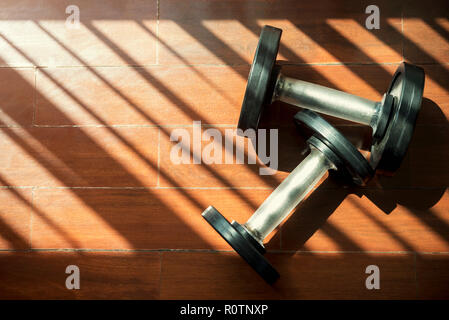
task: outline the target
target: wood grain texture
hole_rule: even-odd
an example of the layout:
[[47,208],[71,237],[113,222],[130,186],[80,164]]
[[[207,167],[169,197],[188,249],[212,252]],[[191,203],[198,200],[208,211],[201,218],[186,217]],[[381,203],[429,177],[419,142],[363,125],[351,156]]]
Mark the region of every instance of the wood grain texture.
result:
[[403,25],[404,39],[404,57],[410,61],[416,63],[449,63],[449,43],[448,38],[449,26],[449,22],[447,18],[449,15],[449,6],[447,2],[443,0],[433,1],[430,6],[420,1],[412,0],[406,0],[404,3],[404,21]]
[[[160,3],[160,20],[159,34],[163,40],[160,49],[160,64],[196,64],[200,63],[229,64],[247,64],[251,62],[262,25],[269,24],[283,29],[282,43],[279,58],[295,62],[317,63],[322,62],[395,62],[401,61],[400,33],[395,31],[395,27],[400,28],[400,3],[382,1],[378,4],[382,9],[381,22],[382,28],[371,33],[365,29],[365,8],[371,3],[356,1],[320,1],[310,2],[284,1],[276,3],[269,1],[229,1],[225,3],[218,1],[197,1],[167,0]],[[392,45],[386,45],[383,40],[388,38]]]
[[449,117],[449,93],[447,84],[449,80],[449,65],[442,65],[436,64],[434,65],[421,65],[426,74],[423,102],[417,122],[420,125],[438,125],[447,126]]
[[[412,298],[416,297],[416,290],[414,280],[413,255],[394,255],[382,254],[370,255],[358,253],[354,254],[297,254],[293,255],[283,254],[270,254],[266,257],[279,271],[284,276],[273,286],[268,286],[236,253],[164,253],[162,263],[161,299],[168,299],[314,299],[318,298],[323,299],[379,299]],[[365,286],[366,267],[372,264],[378,265],[381,270],[382,281],[380,290],[367,290]]]
[[[236,135],[234,127],[205,127],[174,129],[170,128],[162,129],[160,149],[161,158],[160,165],[161,174],[160,179],[160,187],[202,187],[241,188],[274,188],[304,159],[308,152],[308,148],[304,137],[300,136],[296,128],[292,126],[282,128],[278,126],[263,128],[266,139],[260,139],[254,143],[250,139]],[[172,161],[174,159],[179,162],[182,156],[182,147],[187,160],[185,164]],[[261,145],[266,146],[266,153],[261,152]],[[196,148],[194,144],[199,145],[202,134],[201,148]],[[273,156],[269,158],[270,148],[273,152]],[[213,138],[216,133],[217,139]]]
[[402,162],[400,167],[393,177],[387,177],[379,175],[371,181],[370,186],[375,186],[383,188],[405,187],[426,188],[446,188],[449,183],[449,168],[447,163],[449,149],[445,147],[449,142],[449,125],[436,125],[434,126],[416,126],[408,151]]
[[[102,252],[92,253],[80,252],[76,253],[62,252],[14,253],[0,252],[0,277],[2,285],[0,291],[0,299],[155,299],[159,297],[160,253],[124,253]],[[65,285],[67,276],[66,269],[70,265],[76,265],[80,272],[80,290],[68,290]]]
[[437,255],[419,255],[417,258],[417,275],[418,297],[422,299],[449,299],[449,294],[448,288],[449,286],[449,256],[446,254]]
[[[77,189],[43,189],[35,191],[34,205],[46,213],[33,215],[33,235],[32,244],[33,248],[63,248],[110,249],[230,249],[227,245],[201,216],[202,211],[212,204],[231,220],[245,222],[255,209],[272,190],[238,190],[185,190],[179,189],[163,190],[119,190],[99,189],[95,190]],[[279,249],[279,240],[273,240],[267,248]]]
[[0,126],[28,126],[32,124],[33,118],[34,93],[35,71],[32,69],[16,69],[0,68],[0,95],[2,98],[0,104]]
[[0,158],[0,170],[3,176],[11,185],[24,186],[40,186],[127,187],[155,186],[157,181],[158,128],[152,128],[38,128],[3,128],[0,132],[0,150],[4,156]]
[[345,189],[331,190],[318,189],[304,201],[284,224],[281,230],[282,244],[282,249],[289,250],[348,251],[403,251],[444,252],[449,251],[449,194],[443,190],[405,190],[401,189],[379,190],[367,190],[353,193]]
[[[212,204],[228,219],[244,223],[269,194],[272,190],[185,190],[179,189],[123,190],[43,189],[35,191],[34,203],[39,212],[33,213],[33,248],[139,249],[229,249],[229,247],[201,217],[202,210]],[[442,252],[449,251],[449,209],[448,193],[436,190],[408,190],[394,189],[386,191],[366,190],[355,194],[348,190],[323,187],[313,193],[304,201],[283,225],[281,231],[277,230],[266,239],[268,249],[278,249],[281,242],[283,250],[348,251],[397,251]]]
[[[153,1],[130,0],[122,1],[96,1],[80,0],[76,4],[80,10],[80,23],[78,28],[66,28],[66,20],[73,12],[66,13],[66,8],[73,3],[68,0],[61,1],[57,0],[41,1],[38,6],[33,0],[8,1],[2,1],[2,12],[0,16],[0,46],[2,53],[0,66],[71,66],[94,65],[137,65],[154,64],[156,60],[156,34],[157,2]],[[115,50],[111,49],[111,43],[126,50],[127,56],[122,56]]]
[[[272,175],[260,175],[261,168],[267,167],[259,162],[255,164],[247,164],[249,159],[245,156],[245,165],[239,164],[234,160],[225,165],[224,157],[226,152],[224,143],[216,142],[217,148],[222,154],[221,163],[217,164],[193,163],[193,154],[199,159],[204,154],[206,146],[211,144],[212,139],[202,141],[201,151],[197,152],[193,149],[193,138],[188,142],[178,137],[178,129],[167,128],[161,136],[161,171],[166,172],[166,176],[176,182],[177,186],[188,187],[275,187],[297,166],[307,153],[307,146],[303,138],[298,137],[298,133],[293,126],[279,128],[278,134],[278,155],[277,172]],[[443,188],[448,185],[449,175],[447,160],[449,156],[449,149],[440,146],[449,145],[449,126],[443,125],[419,125],[415,129],[411,143],[399,169],[393,177],[377,176],[368,184],[368,188],[395,188],[412,187]],[[360,147],[366,146],[365,139],[370,133],[365,129],[338,127],[343,133],[352,135],[351,139]],[[185,147],[185,153],[191,157],[188,164],[174,164],[170,159],[170,154],[177,144]],[[249,139],[244,139],[245,154],[255,155],[254,148],[247,150]],[[173,186],[173,183],[162,177],[160,186]],[[186,128],[188,133],[187,137],[194,137],[192,128]],[[225,129],[217,127],[221,136],[225,137]],[[201,132],[203,133],[209,128],[203,128]],[[170,136],[174,136],[174,141],[170,141]],[[226,139],[232,144],[232,139]]]
[[7,189],[0,189],[0,249],[4,250],[13,249],[30,249],[30,228],[32,208],[32,192],[31,188],[9,188]]
[[89,125],[96,124],[119,125],[192,125],[192,120],[200,120],[206,124],[233,124],[237,122],[247,80],[240,76],[239,72],[248,74],[249,67],[208,66],[170,67],[153,66],[134,68],[62,68],[40,69],[37,75],[37,88],[39,92],[37,98],[36,125]]

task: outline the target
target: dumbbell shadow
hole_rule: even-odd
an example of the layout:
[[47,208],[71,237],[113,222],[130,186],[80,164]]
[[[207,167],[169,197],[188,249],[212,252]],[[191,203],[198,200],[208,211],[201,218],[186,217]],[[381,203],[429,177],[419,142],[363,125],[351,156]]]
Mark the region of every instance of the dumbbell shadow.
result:
[[[449,125],[443,113],[436,103],[424,97],[419,118],[409,150],[400,168],[395,175],[387,177],[378,174],[364,187],[346,185],[331,172],[328,178],[315,189],[293,212],[269,242],[281,242],[281,249],[293,252],[299,250],[304,250],[306,242],[320,229],[342,250],[363,250],[353,239],[327,222],[328,218],[333,214],[350,194],[359,197],[365,197],[375,204],[383,213],[390,214],[399,205],[404,206],[410,212],[420,219],[421,223],[425,224],[439,234],[449,243],[449,225],[432,215],[432,219],[427,219],[431,213],[429,209],[439,202],[447,187],[448,177],[448,150],[440,146],[449,144]],[[283,152],[291,153],[294,148],[301,150],[306,150],[304,138],[296,139],[279,139],[279,170],[289,172],[294,165],[292,158],[282,156]],[[362,150],[369,150],[371,133],[369,128],[360,126],[339,126],[338,128],[352,143]],[[272,124],[290,135],[294,134],[294,126],[289,126],[280,127],[274,120]],[[279,104],[279,113],[290,106]],[[429,189],[422,192],[414,189],[423,187]],[[270,123],[265,120],[264,127],[268,127]],[[326,119],[335,125],[330,116]],[[280,137],[288,134],[280,132]],[[410,250],[413,245],[406,245]],[[368,157],[370,152],[365,152]],[[298,163],[303,159],[298,159]]]

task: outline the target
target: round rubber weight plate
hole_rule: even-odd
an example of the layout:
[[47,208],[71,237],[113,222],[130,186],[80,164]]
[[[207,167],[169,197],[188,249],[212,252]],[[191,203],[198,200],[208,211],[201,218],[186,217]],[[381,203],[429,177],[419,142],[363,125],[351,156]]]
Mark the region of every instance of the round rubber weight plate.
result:
[[273,89],[270,85],[271,76],[278,52],[282,30],[271,26],[263,26],[256,51],[248,78],[247,85],[242,105],[238,126],[239,129],[244,130],[251,128],[257,130],[259,121],[264,108],[265,102],[269,94],[271,98]]
[[310,110],[304,110],[297,113],[294,118],[296,122],[305,126],[312,131],[312,134],[324,143],[339,157],[345,168],[337,168],[340,169],[346,170],[351,174],[354,184],[363,185],[367,179],[373,176],[374,172],[368,161],[365,158],[354,146],[351,142],[346,139],[339,131],[316,113]]
[[210,206],[201,214],[204,218],[226,241],[267,283],[272,284],[279,278],[279,274],[269,262],[265,259],[263,255],[246,240],[214,207]]
[[345,181],[352,181],[353,175],[347,170],[347,166],[342,162],[341,158],[332,151],[320,138],[315,135],[308,138],[307,143],[309,146],[309,148],[315,148],[324,154],[329,161],[333,163],[338,170],[333,170],[329,173],[344,180]]
[[414,129],[418,113],[421,107],[425,75],[422,68],[404,62],[399,66],[394,75],[387,93],[394,97],[393,109],[391,113],[389,123],[383,138],[379,141],[373,144],[371,151],[370,163],[373,168],[392,174],[398,169],[407,151]]

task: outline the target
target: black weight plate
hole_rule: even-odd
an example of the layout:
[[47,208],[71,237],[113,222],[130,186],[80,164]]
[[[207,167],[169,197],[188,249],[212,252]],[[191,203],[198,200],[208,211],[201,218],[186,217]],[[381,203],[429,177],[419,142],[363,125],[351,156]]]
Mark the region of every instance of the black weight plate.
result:
[[264,26],[261,32],[258,44],[248,78],[247,85],[242,105],[238,126],[239,129],[244,130],[251,128],[257,130],[259,121],[264,108],[265,102],[269,95],[272,95],[273,89],[270,83],[272,73],[278,52],[282,30],[271,26]]
[[308,145],[317,149],[324,154],[329,161],[333,163],[337,170],[333,170],[330,172],[334,177],[338,177],[346,181],[352,181],[353,175],[347,170],[346,166],[342,161],[342,159],[331,150],[320,138],[313,134],[307,141]]
[[316,113],[310,110],[305,109],[297,113],[294,117],[296,122],[304,125],[311,130],[314,136],[318,138],[330,148],[336,155],[340,157],[341,162],[344,164],[344,168],[337,168],[349,171],[355,184],[362,185],[366,182],[365,181],[373,176],[374,172],[368,161],[365,158],[354,146],[351,142],[344,137],[339,131]]
[[410,141],[412,137],[416,121],[421,106],[425,77],[424,71],[422,68],[403,62],[398,68],[394,74],[393,79],[387,92],[394,97],[393,109],[391,114],[389,123],[383,138],[379,141],[374,143],[371,149],[371,154],[370,163],[373,168],[392,174],[398,169],[407,151]]
[[377,142],[383,138],[389,123],[391,112],[393,108],[394,101],[394,97],[390,94],[386,93],[383,98],[381,104],[380,114],[375,116],[377,117],[375,126],[373,126],[373,143]]
[[246,240],[250,242],[250,244],[262,254],[265,254],[266,252],[265,248],[250,234],[249,233],[244,227],[235,221],[232,221],[231,224]]
[[257,249],[236,230],[213,206],[209,206],[202,214],[204,218],[224,239],[267,283],[272,284],[279,278],[279,273],[274,268]]

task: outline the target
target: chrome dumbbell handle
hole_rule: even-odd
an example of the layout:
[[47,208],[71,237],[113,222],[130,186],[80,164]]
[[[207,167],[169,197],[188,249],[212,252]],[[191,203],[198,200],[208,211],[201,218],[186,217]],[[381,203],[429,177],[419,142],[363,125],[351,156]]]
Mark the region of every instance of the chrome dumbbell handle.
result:
[[264,239],[269,234],[278,226],[315,186],[329,169],[335,168],[333,163],[319,150],[311,146],[311,150],[309,154],[283,181],[269,196],[249,219],[244,225],[247,231],[262,245]]
[[337,90],[308,82],[288,77],[279,72],[277,78],[273,95],[273,101],[278,100],[293,105],[336,117],[355,122],[367,125],[371,125],[373,120],[379,112],[381,103],[373,101]]

